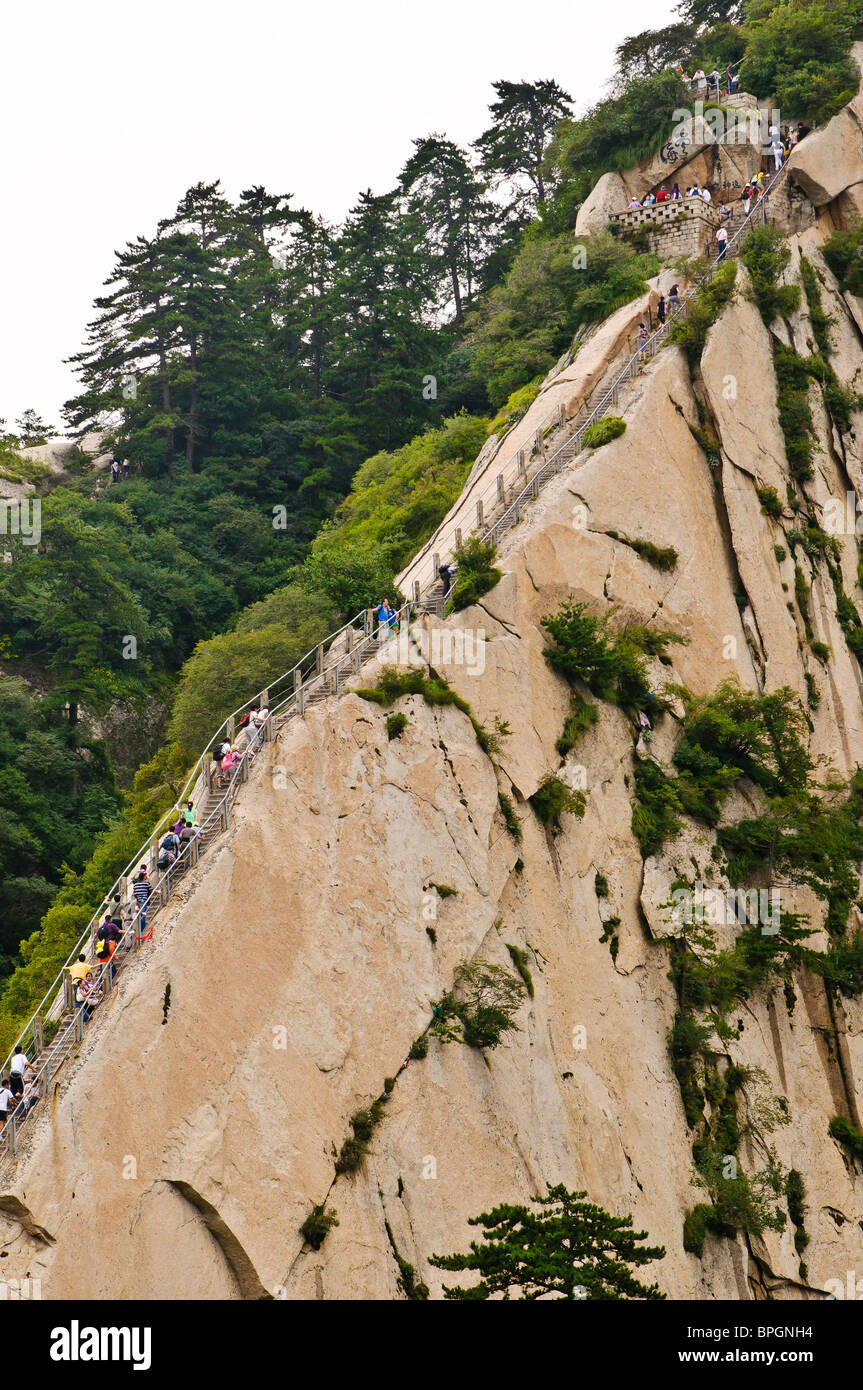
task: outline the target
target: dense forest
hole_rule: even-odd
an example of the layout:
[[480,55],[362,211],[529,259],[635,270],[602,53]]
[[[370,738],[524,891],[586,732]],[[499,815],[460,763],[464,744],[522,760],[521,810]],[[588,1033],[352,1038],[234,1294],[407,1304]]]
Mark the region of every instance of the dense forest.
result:
[[496,82],[487,127],[467,150],[438,133],[416,138],[392,190],[360,193],[341,225],[332,226],[285,195],[254,186],[232,201],[218,183],[194,185],[151,237],[138,236],[118,252],[75,364],[80,390],[65,406],[66,430],[79,438],[96,429],[131,472],[115,485],[79,450],[59,483],[23,448],[42,442],[49,431],[31,410],[11,430],[0,421],[0,478],[32,482],[42,497],[41,545],[4,537],[9,562],[0,569],[0,978],[6,977],[0,1022],[7,1033],[38,999],[115,876],[171,803],[190,764],[227,711],[292,663],[341,620],[393,590],[393,576],[451,505],[484,441],[516,421],[580,326],[595,323],[641,292],[656,263],[606,234],[592,237],[585,268],[572,257],[574,213],[600,174],[660,148],[676,110],[690,101],[676,68],[742,62],[740,87],[811,123],[824,121],[850,99],[858,80],[847,50],[863,30],[863,0],[682,0],[674,24],[625,39],[606,98],[576,118],[573,97],[553,80]]

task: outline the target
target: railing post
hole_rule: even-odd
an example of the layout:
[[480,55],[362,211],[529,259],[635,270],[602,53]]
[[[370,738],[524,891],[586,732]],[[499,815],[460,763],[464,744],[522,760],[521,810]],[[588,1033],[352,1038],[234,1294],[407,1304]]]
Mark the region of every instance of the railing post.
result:
[[235,737],[235,719],[233,715],[227,719],[227,739],[232,745]]
[[367,637],[371,635],[372,627],[371,610],[367,609],[364,612],[363,622],[364,626],[364,635]]
[[259,708],[264,708],[269,706],[269,689],[265,689],[261,692],[261,696]]
[[517,470],[519,479],[523,481],[526,477],[526,471],[524,455],[523,451],[519,451],[517,455]]
[[535,435],[535,450],[537,454],[541,454],[543,447],[543,438],[541,429],[537,429]]
[[321,643],[316,646],[316,671],[318,675],[322,675],[324,668],[324,645]]
[[198,865],[200,854],[200,846],[197,834],[191,839],[189,852],[190,862],[190,866],[194,867]]
[[43,1039],[43,1023],[41,1017],[37,1014],[33,1018],[34,1038],[34,1046],[37,1055],[42,1052],[44,1044]]
[[74,989],[71,977],[67,973],[64,978],[63,987],[63,996],[64,1010],[74,1008]]
[[498,503],[503,504],[505,503],[505,488],[504,479],[502,474],[498,474],[496,480],[497,499]]
[[557,423],[559,428],[563,427],[565,421],[563,404],[562,403],[557,406]]
[[336,666],[334,671],[333,684],[333,692],[337,697],[340,692],[340,672],[338,666]]
[[478,528],[482,528],[484,523],[483,518],[483,504],[481,499],[478,499],[476,503],[476,519]]
[[[11,1117],[7,1123],[11,1124],[11,1137],[10,1144],[12,1155],[17,1157],[17,1124],[14,1110]],[[17,1101],[16,1103],[16,1111],[17,1109]]]
[[456,528],[455,533],[455,546],[456,552],[462,548],[462,528]]
[[433,570],[435,578],[439,577],[440,565],[440,557],[439,553],[435,552],[433,554]]
[[413,585],[414,602],[418,605],[420,602],[421,597],[420,584],[418,580],[414,580]]

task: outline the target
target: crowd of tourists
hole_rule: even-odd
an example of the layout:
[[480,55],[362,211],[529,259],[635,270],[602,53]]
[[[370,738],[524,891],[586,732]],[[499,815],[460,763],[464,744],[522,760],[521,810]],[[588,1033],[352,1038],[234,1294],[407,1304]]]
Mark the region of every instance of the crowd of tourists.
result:
[[735,63],[728,63],[722,73],[717,67],[707,74],[699,66],[691,76],[684,70],[682,64],[678,64],[676,69],[682,82],[691,90],[696,97],[718,100],[722,96],[736,95],[738,91],[739,75],[737,71],[742,60]]
[[[141,863],[132,879],[130,896],[124,904],[119,893],[103,905],[104,916],[95,933],[91,961],[83,952],[66,968],[73,1009],[84,1025],[89,1022],[104,996],[103,984],[112,984],[117,970],[116,955],[121,942],[134,931],[138,940],[145,939],[153,886],[147,864]],[[11,1060],[9,1075],[0,1078],[0,1133],[13,1114],[17,1125],[25,1120],[40,1097],[38,1071],[18,1045]],[[156,867],[162,876],[180,861],[192,840],[201,836],[197,809],[192,799],[174,809],[172,821],[157,845]],[[244,749],[229,740],[218,743],[213,751],[219,786],[230,780],[234,766],[246,755],[254,757],[269,718],[269,709],[264,707],[249,712],[237,724],[236,735],[245,734]]]

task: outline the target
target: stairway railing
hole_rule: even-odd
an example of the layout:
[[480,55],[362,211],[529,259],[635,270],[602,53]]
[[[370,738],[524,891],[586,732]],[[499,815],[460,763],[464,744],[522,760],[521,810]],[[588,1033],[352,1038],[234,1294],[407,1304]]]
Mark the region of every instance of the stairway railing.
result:
[[[237,721],[248,711],[268,705],[270,709],[269,731],[295,714],[304,715],[310,695],[339,695],[349,679],[381,646],[368,610],[362,610],[289,669],[234,710],[223,722],[195,763],[175,804],[198,799],[209,786],[212,749],[237,733]],[[696,296],[700,285],[683,297],[678,308],[629,359],[610,386],[593,393],[572,418],[566,440],[509,502],[500,496],[499,474],[492,480],[495,500],[504,502],[504,510],[492,523],[479,525],[472,533],[497,542],[505,529],[518,522],[526,505],[538,496],[545,483],[582,451],[585,431],[600,420],[619,399],[621,389],[658,351],[672,327]],[[31,1057],[35,1049],[46,1058],[35,1079],[41,1083],[55,1056],[80,1024],[80,1011],[74,1008],[71,1022],[64,1024],[64,990],[68,968],[94,944],[102,907],[95,913],[7,1055],[0,1074],[7,1075],[14,1049],[20,1046]],[[158,892],[159,904],[148,909],[148,918],[166,904],[178,877],[196,863],[207,838],[219,828],[227,828],[231,808],[260,740],[244,751],[221,798],[173,865],[153,886],[152,904]],[[745,232],[766,218],[766,201],[789,171],[786,163],[765,187],[763,194],[728,242],[725,254],[714,257],[703,284],[740,242]],[[142,860],[153,864],[155,843],[168,824],[171,812],[167,812],[109,889],[102,903],[122,894],[124,884]],[[134,905],[117,950],[125,956],[143,939],[136,933],[142,910]],[[397,622],[408,624],[419,593],[438,579],[434,568],[425,581],[414,581],[413,594],[396,613]],[[541,453],[542,435],[563,423],[563,406],[557,406],[537,425],[532,453]],[[461,529],[453,527],[440,557],[447,560],[456,554],[463,535]],[[62,1023],[50,1045],[40,1045],[43,1023],[56,1018]],[[0,1139],[0,1148],[14,1151],[17,1127],[13,1116]],[[526,466],[526,446],[508,459],[522,472]],[[98,965],[97,981],[104,989],[109,966]],[[478,500],[486,499],[492,487],[491,483]]]

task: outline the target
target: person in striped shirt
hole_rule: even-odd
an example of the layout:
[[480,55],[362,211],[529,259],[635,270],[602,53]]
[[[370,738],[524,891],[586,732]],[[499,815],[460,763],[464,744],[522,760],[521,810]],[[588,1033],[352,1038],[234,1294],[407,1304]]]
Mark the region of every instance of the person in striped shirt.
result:
[[146,865],[142,863],[132,885],[132,891],[140,910],[140,929],[141,933],[145,932],[149,900],[151,895],[152,889]]

